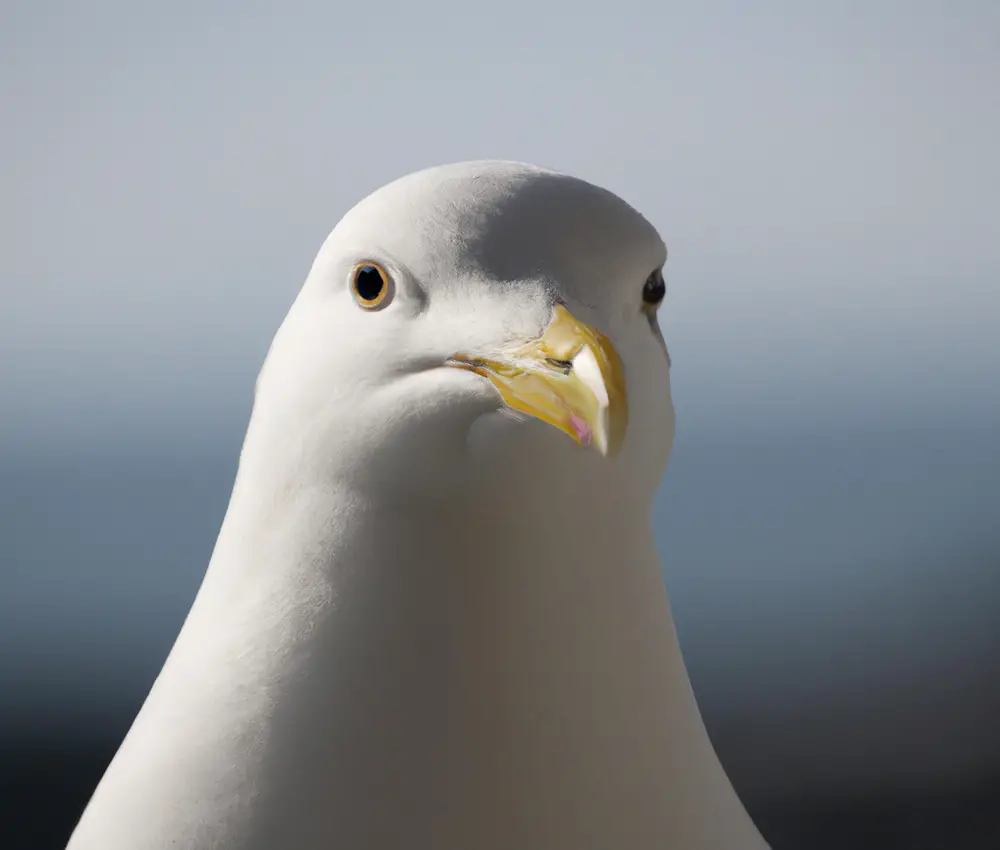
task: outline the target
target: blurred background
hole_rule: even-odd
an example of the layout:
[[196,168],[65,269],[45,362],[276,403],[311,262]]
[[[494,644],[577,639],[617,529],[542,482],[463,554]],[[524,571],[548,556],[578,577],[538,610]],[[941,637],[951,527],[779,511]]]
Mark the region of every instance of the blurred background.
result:
[[671,249],[664,323],[672,354],[678,433],[672,463],[654,511],[680,637],[709,729],[736,786],[774,848],[1000,848],[1000,5],[992,2],[688,3],[537,4],[379,3],[7,2],[0,5],[0,607],[0,847],[60,849],[159,669],[199,583],[227,503],[258,367],[323,238],[349,206],[389,179],[438,162],[487,157],[527,160],[586,177],[622,195],[661,228]]

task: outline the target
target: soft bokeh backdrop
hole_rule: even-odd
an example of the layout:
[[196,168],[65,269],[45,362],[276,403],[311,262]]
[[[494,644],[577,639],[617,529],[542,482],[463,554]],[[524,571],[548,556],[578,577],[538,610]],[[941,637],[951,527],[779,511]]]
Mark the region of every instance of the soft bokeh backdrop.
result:
[[225,508],[258,366],[324,235],[353,203],[394,176],[444,161],[491,157],[536,161],[605,185],[639,207],[664,233],[671,249],[665,317],[680,421],[673,463],[654,510],[668,585],[696,689],[724,763],[774,847],[1000,847],[1000,317],[1000,6],[992,2],[692,3],[537,4],[249,2],[15,2],[0,5],[0,645],[0,846],[60,847],[161,664],[199,582]]

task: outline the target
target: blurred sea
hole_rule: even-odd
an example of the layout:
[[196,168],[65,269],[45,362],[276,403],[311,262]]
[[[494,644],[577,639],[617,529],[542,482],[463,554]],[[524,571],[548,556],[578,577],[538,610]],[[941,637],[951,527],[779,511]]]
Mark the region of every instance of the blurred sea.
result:
[[[654,513],[674,612],[697,694],[721,758],[774,848],[1000,848],[1000,417],[971,421],[886,420],[858,425],[806,424],[749,432],[726,420],[703,426],[680,420],[673,458]],[[0,845],[5,850],[60,848],[155,676],[199,584],[226,506],[238,456],[240,431],[228,437],[157,445],[35,451],[0,457]]]

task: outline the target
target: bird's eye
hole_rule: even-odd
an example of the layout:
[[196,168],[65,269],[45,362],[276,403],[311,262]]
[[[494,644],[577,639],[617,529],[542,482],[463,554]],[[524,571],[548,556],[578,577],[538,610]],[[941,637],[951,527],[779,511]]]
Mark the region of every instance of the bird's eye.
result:
[[378,264],[371,261],[356,265],[352,273],[351,284],[354,296],[359,305],[366,310],[374,310],[387,305],[391,290],[391,283],[388,273]]
[[661,270],[657,269],[647,279],[644,285],[642,294],[643,302],[643,308],[648,311],[655,310],[664,299],[666,292],[666,285]]

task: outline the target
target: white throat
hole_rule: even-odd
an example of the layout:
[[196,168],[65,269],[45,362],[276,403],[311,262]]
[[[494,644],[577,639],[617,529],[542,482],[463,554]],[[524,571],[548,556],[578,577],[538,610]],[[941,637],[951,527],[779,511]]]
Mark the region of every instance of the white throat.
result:
[[[608,850],[748,850],[765,847],[722,770],[705,732],[680,655],[647,517],[601,513],[499,515],[457,503],[431,518],[330,487],[287,487],[245,460],[204,584],[161,675],[72,839],[70,850],[158,850],[169,847],[227,850],[327,850],[331,847],[422,850]],[[503,533],[516,522],[518,535]]]

